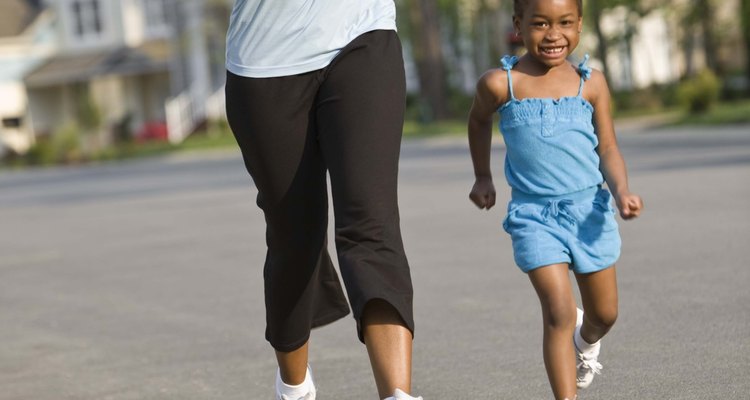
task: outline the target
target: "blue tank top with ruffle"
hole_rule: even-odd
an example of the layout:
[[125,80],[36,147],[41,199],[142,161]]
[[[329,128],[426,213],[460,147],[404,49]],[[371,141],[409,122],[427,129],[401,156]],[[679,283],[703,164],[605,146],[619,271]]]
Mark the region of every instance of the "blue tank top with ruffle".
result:
[[593,123],[594,106],[582,97],[584,82],[591,77],[591,69],[586,65],[588,54],[578,66],[580,78],[580,87],[577,95],[563,97],[559,99],[545,98],[531,98],[517,99],[513,92],[511,70],[519,62],[516,56],[504,56],[501,61],[503,69],[507,71],[510,100],[499,108],[500,120],[499,126],[506,145],[505,170],[506,179],[513,190],[533,195],[554,196],[577,192],[602,184],[604,180],[599,168],[600,161],[596,149],[598,142]]

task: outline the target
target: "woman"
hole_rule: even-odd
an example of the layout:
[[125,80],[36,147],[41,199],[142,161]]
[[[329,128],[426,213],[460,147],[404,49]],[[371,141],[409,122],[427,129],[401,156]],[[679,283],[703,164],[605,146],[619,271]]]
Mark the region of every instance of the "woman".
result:
[[257,203],[266,216],[268,249],[264,269],[267,339],[275,349],[279,367],[276,382],[277,399],[315,399],[315,388],[308,366],[308,341],[311,329],[347,316],[349,309],[326,248],[327,214],[328,206],[326,172],[330,177],[335,219],[335,237],[340,269],[357,325],[359,339],[366,345],[380,398],[409,399],[413,329],[411,278],[400,233],[397,199],[397,173],[405,100],[405,81],[400,42],[396,34],[394,0],[237,0],[232,13],[227,41],[227,115],[248,170],[258,190]]

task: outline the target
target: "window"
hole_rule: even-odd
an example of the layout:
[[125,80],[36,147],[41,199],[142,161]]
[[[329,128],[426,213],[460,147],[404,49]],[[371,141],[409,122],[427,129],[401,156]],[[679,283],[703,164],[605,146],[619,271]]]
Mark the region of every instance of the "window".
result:
[[142,0],[147,32],[151,34],[159,35],[167,29],[168,23],[167,2],[164,0]]
[[5,128],[20,128],[22,123],[22,118],[20,117],[11,117],[9,118],[3,118],[2,121],[2,126]]
[[102,32],[101,13],[100,5],[98,0],[75,0],[72,2],[72,6],[74,21],[74,31],[77,36],[81,38],[98,38]]

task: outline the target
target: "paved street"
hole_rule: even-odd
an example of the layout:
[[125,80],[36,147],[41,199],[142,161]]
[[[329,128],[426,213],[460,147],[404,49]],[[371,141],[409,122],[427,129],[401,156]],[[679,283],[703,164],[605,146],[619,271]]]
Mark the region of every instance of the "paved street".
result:
[[[276,359],[264,339],[261,268],[265,254],[263,214],[255,207],[255,191],[236,150],[183,154],[153,159],[71,168],[0,172],[0,400],[110,399],[114,400],[179,399],[271,400]],[[640,220],[620,224],[625,247],[618,267],[621,317],[602,347],[603,373],[579,399],[750,399],[750,125],[718,128],[621,129],[620,144],[630,168],[631,189],[642,195],[647,209]],[[428,399],[551,399],[541,356],[541,313],[529,280],[513,264],[510,241],[500,225],[509,194],[501,174],[503,147],[498,143],[493,154],[499,205],[490,211],[478,211],[467,199],[473,175],[465,139],[453,137],[404,142],[401,165],[400,198],[403,231],[415,286],[416,337],[414,359],[414,392]],[[313,332],[310,355],[321,399],[376,399],[365,348],[357,341],[353,319],[347,318]]]

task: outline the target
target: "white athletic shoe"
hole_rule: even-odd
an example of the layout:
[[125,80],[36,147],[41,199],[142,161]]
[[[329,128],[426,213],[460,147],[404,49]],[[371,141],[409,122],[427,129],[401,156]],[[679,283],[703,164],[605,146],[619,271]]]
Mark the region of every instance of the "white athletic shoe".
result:
[[281,393],[282,391],[281,389],[283,382],[280,375],[280,371],[277,369],[276,382],[276,400],[316,400],[316,390],[311,370],[308,365],[307,371],[307,375],[305,380],[302,385],[306,384],[308,388],[307,392],[303,396],[298,396],[290,397]]
[[577,352],[577,380],[576,378],[577,387],[582,389],[589,387],[593,380],[595,375],[601,373],[602,365],[597,361],[598,354],[585,355],[587,354]]
[[310,392],[304,396],[297,399],[292,399],[284,395],[280,395],[282,396],[277,399],[280,400],[315,400],[316,396],[314,390]]
[[422,400],[422,397],[413,397],[399,389],[396,389],[393,396],[389,397],[383,400]]
[[[591,351],[585,353],[581,352],[575,344],[575,339],[574,342],[576,357],[577,377],[576,379],[577,387],[582,389],[589,387],[593,380],[595,375],[600,374],[603,367],[598,361],[598,357],[600,350],[600,346],[599,342]],[[583,312],[579,307],[577,310],[576,331],[578,331],[583,321]]]

